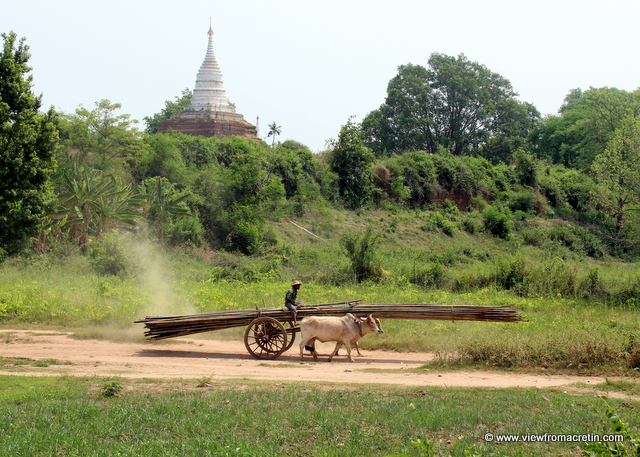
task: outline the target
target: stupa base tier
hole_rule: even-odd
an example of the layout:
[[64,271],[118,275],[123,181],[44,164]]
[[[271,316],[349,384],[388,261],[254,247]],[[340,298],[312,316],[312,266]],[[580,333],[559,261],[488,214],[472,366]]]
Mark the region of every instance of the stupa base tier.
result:
[[183,119],[172,119],[163,121],[158,128],[158,133],[165,133],[170,130],[172,130],[194,136],[216,137],[233,136],[237,136],[260,141],[257,135],[257,131],[256,127],[245,121],[241,120],[218,118],[197,118]]

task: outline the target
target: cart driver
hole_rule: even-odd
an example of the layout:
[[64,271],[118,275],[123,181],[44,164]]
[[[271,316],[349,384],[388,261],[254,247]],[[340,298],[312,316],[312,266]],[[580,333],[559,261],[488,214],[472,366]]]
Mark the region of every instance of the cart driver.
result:
[[285,299],[285,306],[292,314],[294,318],[294,325],[298,324],[297,323],[297,318],[298,308],[302,306],[302,303],[297,301],[297,293],[300,288],[302,283],[296,280],[297,281],[293,281],[291,289],[286,292]]

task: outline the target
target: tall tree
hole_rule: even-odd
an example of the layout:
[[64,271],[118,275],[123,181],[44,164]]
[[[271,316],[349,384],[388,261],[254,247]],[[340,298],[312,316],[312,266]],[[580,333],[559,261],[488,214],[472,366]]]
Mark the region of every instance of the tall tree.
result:
[[63,120],[60,124],[60,129],[63,141],[67,146],[78,150],[84,158],[91,153],[95,153],[96,157],[95,163],[99,166],[104,162],[114,158],[121,159],[138,155],[142,146],[142,133],[134,126],[138,121],[132,120],[130,114],[116,114],[123,106],[119,103],[112,103],[108,100],[104,99],[95,103],[95,108],[90,110],[81,106],[75,110],[75,114],[62,116]]
[[281,127],[277,125],[275,121],[270,124],[269,125],[269,132],[267,136],[269,137],[273,137],[272,140],[272,147],[275,146],[275,142],[276,136],[280,135],[282,133],[281,131]]
[[35,96],[32,91],[32,76],[27,74],[32,70],[27,64],[30,57],[29,48],[24,42],[24,37],[16,44],[17,37],[15,33],[1,34],[4,43],[0,56],[0,254],[4,251],[9,254],[14,254],[24,247],[27,243],[38,231],[44,219],[47,205],[51,197],[49,180],[53,167],[53,156],[58,144],[58,135],[53,123],[55,114],[51,108],[46,115],[38,112],[41,105],[41,96]]
[[374,153],[364,145],[362,129],[350,118],[346,125],[342,126],[338,139],[334,146],[331,163],[331,168],[338,176],[339,193],[348,208],[357,209],[369,201],[373,190],[373,178],[372,167],[375,161]]
[[379,155],[392,155],[413,150],[423,150],[433,153],[437,151],[438,145],[442,145],[456,155],[475,154],[495,136],[527,136],[539,114],[532,105],[518,101],[509,81],[478,63],[469,61],[464,55],[455,57],[434,53],[429,60],[429,68],[411,64],[401,65],[398,70],[398,75],[389,82],[386,99],[383,105],[364,119],[365,143]]
[[609,87],[596,88],[592,87],[587,90],[574,89],[567,95],[560,109],[559,116],[553,116],[546,119],[536,128],[532,140],[536,146],[538,155],[551,158],[556,163],[561,163],[569,167],[584,169],[588,169],[595,157],[603,153],[609,142],[625,116],[629,113],[640,116],[640,90],[631,92]]
[[601,194],[610,202],[610,212],[616,221],[616,228],[619,232],[623,226],[625,216],[628,212],[630,204],[640,204],[640,117],[629,115],[622,120],[620,127],[616,129],[604,152],[593,161],[592,168],[601,184]]

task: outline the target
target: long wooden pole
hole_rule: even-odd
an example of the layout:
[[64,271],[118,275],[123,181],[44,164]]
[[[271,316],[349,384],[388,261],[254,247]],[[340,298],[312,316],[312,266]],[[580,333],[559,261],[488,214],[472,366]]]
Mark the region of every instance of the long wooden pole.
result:
[[[485,321],[496,322],[516,322],[524,320],[517,309],[504,306],[455,306],[431,304],[361,304],[358,299],[344,302],[303,306],[298,311],[298,320],[310,316],[340,316],[350,313],[358,317],[364,317],[370,314],[381,319],[449,320]],[[179,316],[150,316],[134,322],[144,324],[147,329],[146,338],[155,340],[189,335],[209,331],[246,326],[258,317],[267,316],[283,322],[294,320],[291,314],[286,308],[274,307],[223,311]]]

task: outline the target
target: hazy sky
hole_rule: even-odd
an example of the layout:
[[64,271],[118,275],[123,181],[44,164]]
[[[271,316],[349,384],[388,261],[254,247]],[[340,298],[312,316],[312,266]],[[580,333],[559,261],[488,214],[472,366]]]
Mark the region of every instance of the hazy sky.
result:
[[30,47],[35,93],[43,95],[43,105],[71,114],[79,105],[92,109],[101,98],[122,104],[121,112],[141,121],[163,109],[165,100],[173,100],[184,88],[194,89],[196,74],[205,56],[210,16],[213,28],[215,54],[222,71],[228,97],[251,124],[260,116],[260,132],[266,136],[268,124],[274,121],[283,129],[279,140],[294,139],[317,151],[325,149],[325,141],[338,135],[339,129],[353,114],[357,122],[384,102],[388,81],[397,74],[397,66],[411,62],[426,66],[430,55],[435,52],[456,56],[462,54],[508,79],[521,100],[534,104],[542,114],[555,114],[570,89],[609,86],[631,91],[640,86],[640,2],[636,0],[599,1],[589,0],[339,0],[185,0],[175,1],[107,0],[0,0],[0,33],[15,31]]

